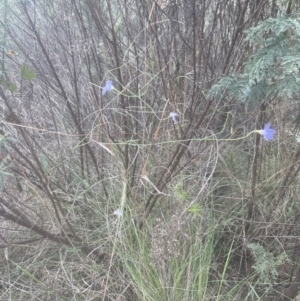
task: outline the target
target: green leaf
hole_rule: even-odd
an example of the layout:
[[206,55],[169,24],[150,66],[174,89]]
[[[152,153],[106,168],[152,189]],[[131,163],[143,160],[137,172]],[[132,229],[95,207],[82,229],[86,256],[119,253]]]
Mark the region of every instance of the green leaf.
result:
[[16,84],[9,82],[6,83],[6,88],[12,92],[16,92],[17,90],[18,89]]
[[24,65],[26,64],[22,65],[21,70],[21,75],[23,79],[30,80],[34,79],[36,77],[36,73],[30,68],[26,65]]

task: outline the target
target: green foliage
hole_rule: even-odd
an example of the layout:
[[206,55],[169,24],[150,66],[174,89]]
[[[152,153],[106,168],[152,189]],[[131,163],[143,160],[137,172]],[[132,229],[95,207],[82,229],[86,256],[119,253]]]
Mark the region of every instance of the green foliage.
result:
[[188,195],[187,191],[184,188],[182,184],[183,183],[176,183],[178,184],[174,185],[174,190],[179,200],[183,201],[187,200],[189,196]]
[[5,85],[7,89],[11,91],[12,92],[16,92],[18,88],[17,89],[17,85],[11,82],[7,82]]
[[203,209],[201,205],[197,204],[193,204],[188,208],[188,212],[193,215],[197,216],[201,216],[202,211]]
[[[211,91],[213,96],[227,92],[244,103],[260,102],[289,88],[287,95],[297,92],[298,56],[297,18],[291,17],[272,18],[265,27],[260,24],[247,35],[250,48],[240,49],[242,39],[235,46],[230,33],[240,15],[239,1],[225,1],[220,11],[219,1],[209,2],[205,8],[194,1],[174,1],[166,7],[137,1],[41,1],[32,6],[24,0],[10,19],[7,35],[11,44],[2,47],[4,59],[1,96],[3,117],[1,146],[7,136],[14,139],[4,149],[0,163],[0,183],[1,197],[6,203],[0,203],[3,224],[2,243],[13,263],[1,255],[1,283],[6,283],[2,298],[17,300],[150,300],[262,300],[261,291],[251,273],[241,262],[239,233],[248,225],[264,225],[271,201],[276,200],[276,188],[287,187],[287,192],[273,212],[279,212],[268,238],[291,233],[291,222],[299,215],[296,206],[299,185],[297,175],[293,174],[291,184],[281,185],[281,179],[287,166],[292,166],[288,159],[295,147],[292,143],[271,143],[262,149],[258,161],[252,160],[255,147],[250,133],[255,116],[238,111],[239,106],[225,101],[216,106],[204,101],[203,92],[208,82],[212,83],[224,67],[244,73],[223,78]],[[277,267],[281,259],[272,256],[276,243],[263,247],[253,244],[254,269],[267,285],[276,279]],[[114,93],[100,97],[105,79],[113,79]],[[244,19],[255,23],[262,18],[249,8]],[[285,132],[280,113],[278,120],[278,132],[282,141]],[[296,204],[286,212],[289,191]],[[5,220],[4,207],[15,216],[14,220]],[[250,227],[246,236],[255,238],[257,227]],[[178,113],[178,121],[175,125],[169,116],[170,111]],[[255,200],[255,214],[249,216],[251,199]],[[228,45],[233,45],[233,56],[228,57]],[[249,61],[242,70],[246,50]],[[271,14],[265,9],[263,18]]]
[[[213,258],[215,242],[216,228],[211,227],[207,234],[204,244],[190,228],[191,232],[187,231],[186,236],[188,237],[179,250],[177,256],[162,259],[158,254],[161,246],[149,242],[149,237],[136,231],[131,233],[137,243],[134,248],[128,235],[125,240],[125,245],[126,251],[124,254],[124,246],[118,250],[121,260],[123,260],[132,283],[132,286],[139,300],[204,300],[212,293],[209,289],[209,279],[211,262]],[[213,294],[216,293],[214,289]]]
[[30,81],[36,77],[36,73],[30,68],[26,65],[24,65],[26,64],[22,65],[21,70],[21,75],[23,79],[30,80]]
[[285,254],[281,254],[276,258],[270,253],[265,250],[261,245],[255,243],[251,243],[247,246],[252,252],[255,260],[255,264],[253,266],[254,270],[259,274],[259,278],[258,282],[262,285],[269,285],[276,280],[276,279],[278,275],[277,267],[285,262],[287,259]]
[[217,97],[221,95],[225,92],[239,101],[256,106],[270,98],[277,97],[291,98],[300,94],[300,25],[299,16],[296,15],[292,16],[281,16],[277,18],[272,18],[259,23],[257,26],[246,31],[247,36],[245,40],[253,50],[254,52],[246,62],[244,73],[222,78],[217,84],[213,86],[209,93],[210,97]]

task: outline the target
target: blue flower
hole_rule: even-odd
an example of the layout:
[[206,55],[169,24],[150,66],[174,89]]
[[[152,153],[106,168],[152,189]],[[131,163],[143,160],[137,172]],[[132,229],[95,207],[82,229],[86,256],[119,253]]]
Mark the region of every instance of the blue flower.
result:
[[112,81],[111,80],[107,80],[109,81],[106,81],[104,88],[103,87],[102,95],[103,95],[107,94],[105,93],[111,91],[113,87],[112,85]]
[[178,115],[177,113],[171,112],[169,116],[172,118],[174,123],[176,124],[177,123],[177,119]]
[[265,129],[256,131],[259,133],[268,141],[273,139],[273,135],[277,132],[275,130],[270,128],[270,123],[267,123],[264,127],[264,128]]
[[118,209],[115,211],[114,210],[114,215],[118,216],[116,217],[121,217],[123,215],[122,210]]

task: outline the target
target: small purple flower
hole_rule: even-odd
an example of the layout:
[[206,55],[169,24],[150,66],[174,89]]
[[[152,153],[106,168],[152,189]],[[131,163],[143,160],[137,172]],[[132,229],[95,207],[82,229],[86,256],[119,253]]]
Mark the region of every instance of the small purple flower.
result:
[[104,95],[108,92],[112,90],[113,86],[112,87],[112,82],[113,81],[110,80],[106,81],[106,82],[102,92],[102,95]]
[[176,124],[177,123],[177,119],[178,115],[177,113],[171,112],[169,116],[172,118],[174,123]]
[[264,129],[262,130],[256,131],[259,133],[268,141],[273,139],[273,135],[277,132],[275,130],[270,128],[270,123],[267,123],[264,127]]

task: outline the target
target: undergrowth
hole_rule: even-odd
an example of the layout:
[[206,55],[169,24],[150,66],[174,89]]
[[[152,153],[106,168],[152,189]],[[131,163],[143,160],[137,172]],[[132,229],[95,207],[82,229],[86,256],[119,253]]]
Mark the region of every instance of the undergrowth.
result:
[[132,301],[185,300],[283,300],[297,297],[300,270],[297,255],[299,231],[299,163],[300,153],[298,121],[299,67],[299,4],[295,1],[201,1],[38,0],[34,1],[3,1],[0,46],[2,52],[0,82],[1,123],[0,128],[0,300],[128,300]]

